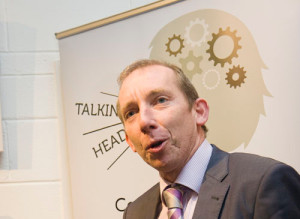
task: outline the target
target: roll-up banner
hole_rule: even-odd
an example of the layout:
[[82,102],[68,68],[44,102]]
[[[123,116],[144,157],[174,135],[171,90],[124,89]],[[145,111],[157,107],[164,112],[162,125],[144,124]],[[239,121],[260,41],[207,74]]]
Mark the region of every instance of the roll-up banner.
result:
[[129,148],[125,140],[125,132],[116,112],[116,104],[118,93],[117,77],[126,66],[137,59],[147,58],[164,60],[175,64],[182,68],[195,86],[200,96],[206,99],[210,107],[210,116],[207,125],[209,130],[207,137],[208,141],[229,152],[248,152],[270,157],[287,163],[300,171],[299,155],[300,105],[300,1],[294,0],[281,1],[261,0],[248,1],[222,0],[203,1],[195,0],[161,1],[99,21],[57,34],[59,41],[62,91],[69,157],[74,219],[121,218],[126,206],[158,181],[158,173],[142,161],[140,157]]

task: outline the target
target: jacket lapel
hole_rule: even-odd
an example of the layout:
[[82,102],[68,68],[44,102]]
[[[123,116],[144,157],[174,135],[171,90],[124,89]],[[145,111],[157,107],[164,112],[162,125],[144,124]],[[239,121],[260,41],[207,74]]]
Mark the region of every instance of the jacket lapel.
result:
[[123,215],[123,218],[138,219],[157,219],[157,214],[160,213],[161,204],[160,197],[160,192],[159,183],[158,183],[149,190],[135,201],[134,202],[129,204],[125,211]]
[[157,219],[159,214],[161,210],[161,203],[160,194],[159,185],[158,187],[158,191],[154,193],[152,197],[150,197],[148,206],[147,211],[144,212],[148,212],[150,213],[143,218],[156,219]]
[[208,167],[201,186],[193,217],[193,219],[203,218],[208,219],[217,219],[222,209],[222,205],[225,200],[227,192],[230,186],[229,184],[223,181],[228,174],[228,160],[229,154],[225,152],[220,150],[213,145],[213,151],[212,156],[208,165]]
[[141,212],[142,216],[138,218],[151,219],[157,219],[159,214],[161,210],[161,204],[160,193],[159,182],[152,190],[148,198],[147,203],[145,203],[143,212]]

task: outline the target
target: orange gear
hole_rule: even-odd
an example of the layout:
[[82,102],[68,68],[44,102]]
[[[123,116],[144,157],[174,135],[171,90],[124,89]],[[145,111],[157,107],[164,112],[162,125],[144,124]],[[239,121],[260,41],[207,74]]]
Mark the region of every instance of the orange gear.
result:
[[[168,43],[165,44],[167,48],[166,51],[167,53],[168,51],[170,56],[173,55],[176,57],[178,53],[181,53],[183,48],[184,48],[184,43],[183,45],[184,40],[182,39],[180,35],[176,36],[175,33],[172,38],[168,38],[169,42],[168,40]],[[179,48],[176,50],[172,50],[170,47],[171,43],[175,40],[177,40],[179,43]]]
[[[239,65],[237,66],[233,66],[233,68],[229,69],[230,70],[226,73],[227,75],[227,77],[225,79],[227,80],[227,84],[231,85],[230,86],[230,87],[234,87],[236,89],[237,86],[241,87],[241,84],[244,83],[245,83],[246,74],[246,70],[245,72],[244,67],[240,67]],[[238,79],[234,79],[233,76],[234,74],[238,74]]]
[[[210,46],[210,47],[206,52],[210,54],[209,61],[212,60],[214,61],[214,66],[216,66],[219,62],[223,68],[223,65],[227,62],[231,64],[234,57],[238,57],[237,52],[237,50],[241,48],[241,47],[238,43],[238,41],[242,38],[236,36],[236,30],[232,32],[230,32],[230,27],[227,27],[227,29],[223,31],[222,28],[219,28],[219,33],[215,34],[214,32],[212,35],[213,39],[212,40],[207,42]],[[232,53],[227,57],[222,59],[217,57],[213,50],[216,40],[220,37],[225,35],[230,36],[234,43],[234,47]]]

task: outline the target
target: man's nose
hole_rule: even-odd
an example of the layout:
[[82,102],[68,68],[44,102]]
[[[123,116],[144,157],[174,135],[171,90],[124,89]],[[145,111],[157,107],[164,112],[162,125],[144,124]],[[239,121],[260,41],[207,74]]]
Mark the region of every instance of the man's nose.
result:
[[149,132],[157,127],[157,125],[154,114],[153,110],[148,107],[144,107],[143,109],[140,109],[140,126],[141,130],[144,134],[148,134]]

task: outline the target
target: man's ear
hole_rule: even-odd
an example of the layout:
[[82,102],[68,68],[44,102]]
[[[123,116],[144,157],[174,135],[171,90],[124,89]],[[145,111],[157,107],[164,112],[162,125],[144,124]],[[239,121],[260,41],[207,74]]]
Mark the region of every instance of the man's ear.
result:
[[135,147],[132,142],[129,138],[127,134],[125,132],[126,141],[131,148],[133,152],[137,152],[135,148]]
[[203,126],[207,122],[209,115],[209,107],[207,103],[204,99],[200,98],[199,98],[195,101],[194,106],[194,107],[196,114],[196,121],[198,125]]

